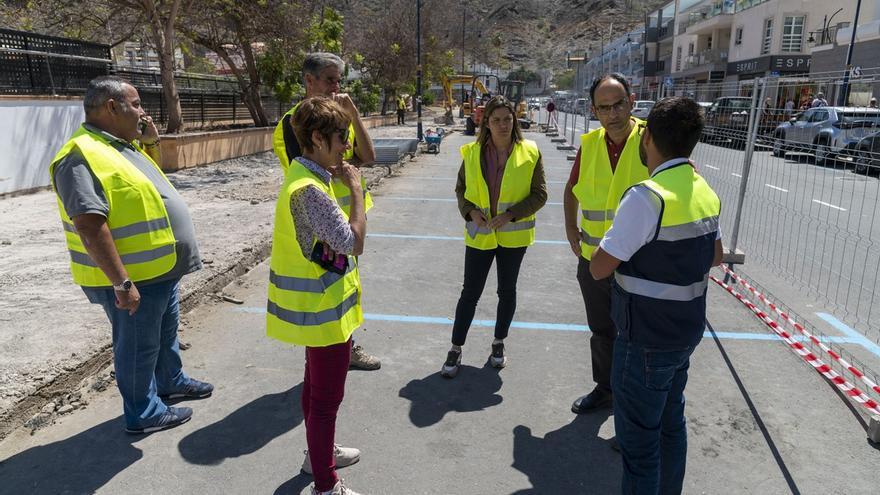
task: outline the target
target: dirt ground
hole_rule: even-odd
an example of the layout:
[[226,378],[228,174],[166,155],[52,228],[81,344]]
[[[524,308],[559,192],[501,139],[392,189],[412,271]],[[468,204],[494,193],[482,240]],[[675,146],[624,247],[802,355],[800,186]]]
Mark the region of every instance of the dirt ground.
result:
[[[91,387],[106,387],[110,380],[106,366],[110,361],[110,328],[100,306],[89,304],[81,290],[71,282],[69,271],[69,259],[59,223],[54,193],[44,190],[32,194],[0,198],[0,346],[3,350],[0,362],[0,438],[27,419],[34,428],[50,421],[54,414],[63,414],[86,405],[85,398],[75,391],[87,377]],[[274,153],[268,152],[219,162],[170,174],[169,178],[187,202],[193,219],[204,265],[202,270],[184,278],[181,287],[181,299],[184,312],[206,297],[217,297],[216,291],[269,255],[275,201],[282,174]],[[373,137],[415,137],[415,126],[407,125],[370,130]],[[394,167],[377,166],[363,169],[363,174],[372,188]],[[186,319],[184,315],[181,341],[186,343]],[[104,376],[95,376],[104,368]]]

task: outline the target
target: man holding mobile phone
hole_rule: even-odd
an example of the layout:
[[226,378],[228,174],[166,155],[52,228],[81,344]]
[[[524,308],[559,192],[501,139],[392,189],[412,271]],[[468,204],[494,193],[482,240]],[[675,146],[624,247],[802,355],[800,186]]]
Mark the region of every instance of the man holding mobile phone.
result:
[[90,82],[84,98],[86,120],[56,155],[49,167],[51,183],[57,194],[59,210],[71,259],[71,270],[75,283],[81,286],[90,302],[101,305],[111,322],[116,381],[123,400],[126,432],[136,434],[162,430],[187,422],[193,413],[190,407],[168,407],[162,399],[200,399],[212,395],[213,385],[190,378],[183,372],[177,333],[179,321],[178,287],[181,277],[202,268],[192,221],[185,202],[161,171],[157,128],[142,108],[137,90],[129,83],[115,76],[102,76]]

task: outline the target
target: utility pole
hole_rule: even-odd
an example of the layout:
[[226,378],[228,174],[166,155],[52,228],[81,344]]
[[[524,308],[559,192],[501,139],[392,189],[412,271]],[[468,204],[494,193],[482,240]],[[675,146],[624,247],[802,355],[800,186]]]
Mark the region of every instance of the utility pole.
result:
[[[466,16],[467,11],[464,4],[462,4],[462,31],[461,54],[461,74],[464,75],[465,73],[465,38]],[[464,86],[462,83],[461,88],[461,94],[460,105],[459,118],[464,118],[464,110],[463,105],[466,91]]]
[[846,106],[849,94],[850,77],[852,70],[852,59],[853,51],[856,40],[856,34],[857,30],[861,4],[861,0],[857,0],[857,2],[851,37],[847,52],[846,63],[846,67],[840,94],[838,100],[838,106]]
[[422,110],[421,106],[422,92],[422,76],[421,53],[420,20],[420,16],[421,0],[417,0],[416,9],[416,18],[417,56],[417,86],[416,90],[417,94],[416,100],[417,110],[417,138],[420,143],[423,139]]

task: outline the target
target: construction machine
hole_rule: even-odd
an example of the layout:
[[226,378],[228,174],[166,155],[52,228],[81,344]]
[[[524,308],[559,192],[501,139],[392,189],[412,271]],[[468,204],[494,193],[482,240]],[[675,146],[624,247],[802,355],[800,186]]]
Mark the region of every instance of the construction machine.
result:
[[452,111],[455,101],[453,94],[453,84],[471,83],[471,90],[465,94],[466,100],[461,103],[462,114],[466,119],[465,135],[474,135],[477,128],[480,124],[487,97],[492,95],[490,88],[497,88],[496,94],[500,94],[513,103],[516,110],[516,116],[522,128],[528,129],[533,122],[527,117],[527,106],[523,96],[524,82],[513,80],[502,80],[497,76],[489,74],[477,74],[473,75],[457,75],[440,77],[445,97],[445,122],[451,125],[454,121]]

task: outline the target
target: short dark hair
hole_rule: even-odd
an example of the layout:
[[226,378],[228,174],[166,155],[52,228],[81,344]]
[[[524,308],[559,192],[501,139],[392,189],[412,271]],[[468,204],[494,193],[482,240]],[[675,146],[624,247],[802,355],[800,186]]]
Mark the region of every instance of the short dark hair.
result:
[[662,99],[653,106],[647,118],[647,127],[658,151],[666,158],[683,157],[689,157],[698,142],[704,126],[704,118],[700,107],[693,99],[675,96]]
[[113,99],[121,104],[125,105],[124,96],[125,98],[124,85],[132,85],[129,82],[117,76],[100,76],[90,80],[83,99],[84,110],[87,115],[93,114],[96,111],[106,102],[110,99]]
[[589,93],[590,97],[590,103],[594,105],[595,99],[595,92],[599,85],[603,82],[610,79],[618,82],[624,87],[627,97],[629,97],[631,93],[631,89],[629,84],[624,75],[618,72],[609,73],[594,79],[590,87]]
[[333,100],[322,95],[305,99],[299,104],[290,121],[292,127],[297,140],[303,150],[310,152],[315,148],[312,139],[312,131],[318,131],[323,137],[329,141],[333,133],[339,130],[348,129],[351,121],[340,105]]

